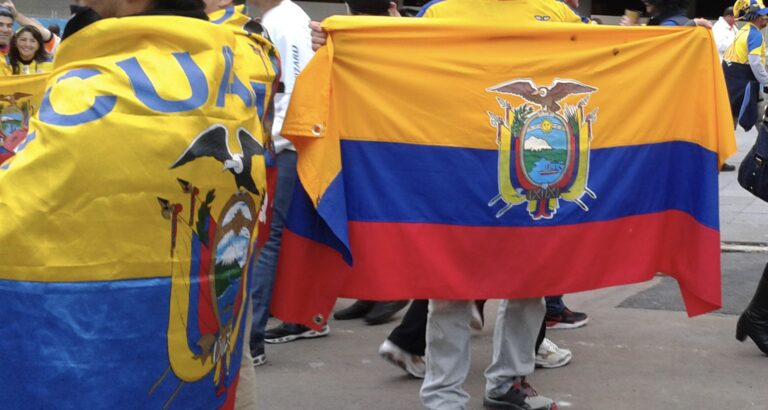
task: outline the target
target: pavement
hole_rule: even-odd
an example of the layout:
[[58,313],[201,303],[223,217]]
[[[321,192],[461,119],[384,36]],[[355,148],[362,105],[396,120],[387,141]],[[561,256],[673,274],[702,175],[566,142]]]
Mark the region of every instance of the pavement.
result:
[[[768,259],[768,205],[739,187],[735,172],[720,173],[720,217],[722,242],[723,310],[689,319],[684,311],[676,281],[661,275],[646,283],[567,295],[564,299],[571,309],[588,313],[591,321],[581,329],[549,331],[547,336],[560,346],[572,350],[574,359],[567,367],[537,371],[529,380],[539,393],[557,400],[561,410],[738,409],[768,410],[768,357],[763,356],[750,340],[740,344],[734,337],[737,316],[749,303],[760,275]],[[404,310],[389,324],[368,327],[360,320],[330,322],[331,333],[328,337],[267,346],[267,364],[256,369],[259,409],[372,410],[420,409],[419,391],[420,383],[378,357],[378,346],[401,319]],[[482,409],[484,386],[483,372],[491,357],[493,326],[497,302],[489,301],[486,307],[486,326],[473,335],[471,370],[464,387],[472,396],[470,409]],[[738,165],[755,140],[756,131],[737,133],[738,153],[727,162]],[[348,306],[352,300],[338,300],[337,309]],[[271,318],[270,326],[279,323]]]

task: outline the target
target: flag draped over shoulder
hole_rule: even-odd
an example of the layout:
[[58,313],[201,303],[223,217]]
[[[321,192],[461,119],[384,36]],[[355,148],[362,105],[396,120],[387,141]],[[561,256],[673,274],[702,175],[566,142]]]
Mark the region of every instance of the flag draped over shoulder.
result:
[[39,105],[48,76],[45,73],[25,76],[0,76],[0,164],[13,156],[17,147],[27,136],[30,120]]
[[720,243],[718,213],[718,169],[723,160],[735,152],[735,139],[723,75],[710,34],[704,29],[628,28],[555,24],[509,27],[504,22],[475,24],[453,20],[414,20],[333,17],[325,22],[329,40],[300,76],[283,129],[298,149],[301,189],[296,192],[283,240],[272,310],[284,320],[322,324],[337,297],[389,300],[415,298],[467,299],[536,297],[646,281],[658,271],[677,278],[690,316],[720,307]]
[[237,385],[248,297],[247,269],[265,184],[262,115],[271,96],[275,72],[269,42],[242,26],[225,26],[188,18],[152,16],[102,20],[78,32],[62,44],[29,133],[14,156],[0,168],[0,317],[4,325],[0,339],[2,392],[6,405],[12,408],[232,408]]

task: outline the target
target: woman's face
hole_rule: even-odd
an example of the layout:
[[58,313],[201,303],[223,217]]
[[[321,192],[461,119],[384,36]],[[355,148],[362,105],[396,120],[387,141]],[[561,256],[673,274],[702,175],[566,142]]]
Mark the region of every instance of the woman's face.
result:
[[23,32],[23,33],[19,35],[16,42],[16,46],[18,49],[21,57],[25,60],[31,60],[40,47],[40,45],[31,33],[27,32]]

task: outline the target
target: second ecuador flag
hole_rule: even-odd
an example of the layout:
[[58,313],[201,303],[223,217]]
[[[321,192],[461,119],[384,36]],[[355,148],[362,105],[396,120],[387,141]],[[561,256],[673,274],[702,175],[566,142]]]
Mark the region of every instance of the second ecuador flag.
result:
[[403,19],[344,17],[325,21],[330,40],[300,76],[283,131],[298,147],[301,188],[297,190],[284,235],[272,310],[285,320],[323,324],[337,296],[385,300],[416,298],[467,299],[535,297],[645,281],[660,271],[677,279],[690,316],[720,307],[720,242],[718,212],[718,169],[723,160],[735,152],[734,132],[723,76],[710,34],[704,29],[626,28],[555,24],[513,27],[442,20],[418,21]]

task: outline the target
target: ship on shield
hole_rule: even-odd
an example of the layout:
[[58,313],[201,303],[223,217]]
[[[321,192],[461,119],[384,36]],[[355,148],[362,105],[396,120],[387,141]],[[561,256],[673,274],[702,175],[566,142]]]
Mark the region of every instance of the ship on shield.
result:
[[[506,99],[497,96],[497,102],[504,111],[503,116],[488,111],[491,126],[495,128],[499,147],[498,178],[499,194],[490,200],[489,206],[494,207],[501,201],[504,205],[495,215],[499,218],[516,206],[527,202],[527,211],[533,220],[552,219],[560,206],[560,199],[573,202],[586,212],[589,208],[583,199],[585,195],[596,200],[596,195],[588,186],[590,144],[592,137],[592,127],[597,117],[597,110],[584,114],[590,95],[598,89],[573,80],[556,80],[548,87],[537,86],[531,79],[518,79],[487,88],[488,92],[522,97],[526,102],[519,106],[514,106]],[[574,105],[561,105],[561,101],[572,95],[587,94]]]

